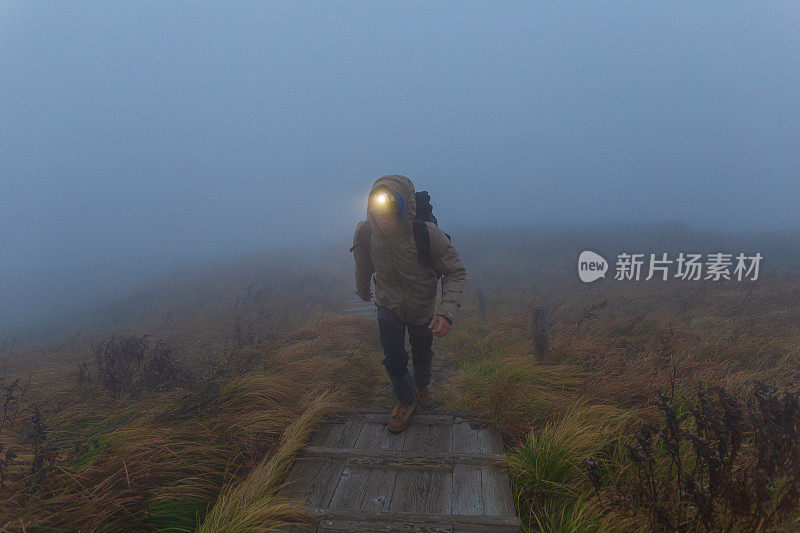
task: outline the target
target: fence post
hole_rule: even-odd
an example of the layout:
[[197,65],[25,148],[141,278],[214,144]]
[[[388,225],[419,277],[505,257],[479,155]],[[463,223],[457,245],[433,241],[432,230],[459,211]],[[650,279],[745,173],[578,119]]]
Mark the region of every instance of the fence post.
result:
[[547,315],[544,307],[531,307],[531,329],[533,338],[534,354],[537,361],[547,362],[549,359],[548,355],[549,345],[549,333],[547,323]]
[[483,288],[478,288],[476,292],[477,304],[479,317],[483,320],[486,318],[486,308],[485,293]]

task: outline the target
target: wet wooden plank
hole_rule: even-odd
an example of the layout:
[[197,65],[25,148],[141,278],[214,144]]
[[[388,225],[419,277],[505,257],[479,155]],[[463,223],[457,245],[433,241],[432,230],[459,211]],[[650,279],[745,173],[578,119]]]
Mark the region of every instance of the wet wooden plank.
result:
[[513,501],[508,478],[506,472],[490,467],[481,467],[481,473],[482,483],[481,485],[484,504],[484,514],[498,516],[515,516],[514,512]]
[[367,481],[363,499],[360,505],[361,509],[366,510],[383,511],[388,510],[393,496],[398,470],[393,470],[371,469],[369,477]]
[[[394,469],[371,469],[370,474],[367,480],[364,495],[360,507],[365,510],[380,511],[388,510],[393,494],[398,471]],[[377,423],[370,425],[365,423],[362,436],[356,444],[357,448],[370,449],[375,452],[394,453],[403,449],[407,436],[405,432],[397,434],[389,433],[385,425]]]
[[324,507],[328,505],[333,495],[344,467],[340,462],[327,460],[305,460],[301,459],[296,461],[290,472],[288,481],[293,485],[293,489],[289,494],[294,498],[300,501],[308,507]]
[[[357,415],[364,414],[388,415],[391,411],[392,407],[354,407],[350,408],[346,408],[344,412],[349,416],[351,414]],[[439,415],[456,416],[471,419],[477,418],[474,412],[463,410],[450,410],[434,409],[429,411],[425,411],[426,414]]]
[[454,465],[453,471],[451,476],[452,486],[452,497],[451,514],[458,515],[479,515],[484,514],[483,491],[478,489],[481,485],[481,471],[480,467],[469,465]]
[[452,471],[426,471],[419,474],[418,481],[426,485],[426,491],[428,495],[421,503],[418,507],[418,511],[423,513],[440,514],[450,514],[452,495]]
[[[334,424],[326,422],[322,422],[315,430],[312,434],[310,440],[310,444],[319,446],[325,443],[334,427],[338,428],[343,424]],[[337,431],[341,431],[339,428]]]
[[485,453],[502,454],[504,451],[502,438],[498,432],[490,428],[476,429],[477,434],[479,451]]
[[452,447],[452,423],[451,422],[441,425],[410,426],[405,430],[409,432],[404,449],[406,451],[433,452],[449,452]]
[[427,496],[424,492],[424,485],[418,482],[418,472],[410,470],[400,470],[398,473],[395,483],[395,487],[393,496],[389,506],[389,511],[400,512],[414,512],[420,499]]
[[318,530],[320,533],[331,532],[366,533],[373,533],[377,531],[385,531],[397,533],[452,533],[453,529],[450,524],[442,525],[423,525],[413,522],[384,522],[341,520],[330,520],[322,522]]
[[449,472],[400,470],[395,481],[395,490],[389,507],[390,511],[402,512],[444,514],[449,513],[452,484]]
[[[446,425],[452,423],[452,415],[446,414],[432,414],[428,412],[415,412],[409,422],[409,427],[421,425]],[[365,423],[378,423],[384,425],[388,425],[389,413],[384,414],[370,414],[358,415],[358,419],[362,420]],[[325,423],[338,424],[345,424],[346,422],[355,418],[342,415],[337,416],[333,416],[325,418]]]
[[[324,522],[338,522],[349,521],[353,523],[380,524],[413,524],[419,526],[452,528],[453,531],[487,531],[502,532],[519,531],[519,522],[515,516],[504,517],[496,516],[433,514],[389,511],[337,510],[319,509],[313,509],[312,512],[320,517],[322,521],[320,525],[321,529],[325,527]],[[425,531],[425,529],[417,529],[416,531]],[[372,531],[378,529],[373,527]]]
[[315,522],[303,525],[288,526],[290,527],[281,529],[282,532],[284,529],[290,533],[318,533],[318,521],[313,521]]
[[397,434],[390,433],[386,425],[381,423],[373,422],[365,422],[361,432],[353,447],[354,450],[371,451],[402,450],[407,438],[407,434],[405,431]]
[[333,424],[332,428],[324,441],[321,445],[326,447],[335,448],[352,448],[359,436],[364,424],[362,420],[353,418],[348,420],[343,424]]
[[396,467],[406,467],[410,468],[423,467],[437,468],[441,464],[447,464],[451,466],[455,464],[487,465],[503,460],[504,455],[500,454],[476,453],[460,453],[433,451],[396,450],[361,450],[341,448],[329,448],[308,446],[299,451],[299,457],[325,459],[342,461],[351,466]]
[[501,436],[487,421],[458,412],[433,410],[415,414],[404,432],[392,435],[387,428],[389,409],[363,409],[348,416],[339,415],[327,418],[313,435],[311,443],[300,451],[300,458],[287,476],[288,491],[297,497],[320,518],[305,531],[340,531],[465,531],[482,532],[519,531],[507,475],[502,468],[503,445]]
[[366,468],[353,468],[349,466],[342,471],[340,479],[329,505],[330,509],[359,509],[364,498],[366,489],[368,485],[370,470]]
[[452,442],[451,449],[453,452],[480,453],[480,448],[477,431],[471,428],[467,421],[453,424],[451,431],[451,440]]

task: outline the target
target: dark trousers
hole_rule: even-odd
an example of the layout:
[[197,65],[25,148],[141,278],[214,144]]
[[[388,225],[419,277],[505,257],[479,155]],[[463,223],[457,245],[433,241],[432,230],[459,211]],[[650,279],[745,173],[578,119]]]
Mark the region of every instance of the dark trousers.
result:
[[[394,393],[400,403],[410,405],[416,401],[415,385],[419,387],[426,387],[430,382],[431,378],[432,346],[433,334],[427,327],[433,317],[421,325],[414,325],[403,322],[391,311],[386,307],[376,304],[380,339],[385,356],[383,362],[391,381]],[[414,373],[412,378],[408,371],[408,354],[405,348],[405,332],[407,328],[412,350],[413,366]]]

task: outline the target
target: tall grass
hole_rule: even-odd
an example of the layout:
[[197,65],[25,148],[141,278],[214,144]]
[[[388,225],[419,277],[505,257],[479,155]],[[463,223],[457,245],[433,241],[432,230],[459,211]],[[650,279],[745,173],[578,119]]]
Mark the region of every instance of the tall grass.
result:
[[296,453],[307,441],[316,425],[324,415],[328,414],[341,405],[336,394],[326,390],[312,390],[304,396],[301,403],[306,406],[301,415],[286,428],[274,454],[264,458],[243,481],[232,485],[222,493],[198,530],[203,533],[218,532],[242,533],[257,531],[273,531],[288,524],[302,522],[308,515],[304,507],[296,502],[289,500],[280,494],[281,482],[287,474]]
[[602,453],[613,459],[614,442],[622,436],[624,430],[631,422],[633,414],[610,406],[601,405],[583,406],[575,405],[541,427],[532,427],[526,439],[507,453],[507,465],[520,516],[524,525],[528,528],[546,531],[587,531],[599,529],[601,524],[598,507],[590,498],[591,486],[585,472],[584,464],[586,457]]
[[[143,293],[106,314],[105,322],[43,350],[19,351],[15,360],[3,361],[7,384],[32,374],[32,385],[13,422],[3,427],[0,444],[17,454],[4,469],[6,486],[0,488],[0,526],[12,530],[76,530],[240,531],[271,528],[303,519],[301,508],[280,497],[280,480],[317,419],[335,405],[380,402],[387,385],[374,320],[336,315],[337,301],[350,290],[343,278],[292,273],[290,267],[261,272],[251,265],[247,280],[235,273],[207,281],[200,275]],[[632,428],[659,423],[658,391],[675,390],[675,399],[692,398],[697,390],[721,385],[735,392],[749,389],[756,379],[775,386],[800,382],[800,278],[795,271],[762,278],[757,284],[668,282],[579,284],[574,278],[573,249],[565,244],[515,246],[508,256],[484,256],[498,246],[493,238],[463,254],[473,286],[486,288],[484,309],[468,298],[451,333],[434,346],[452,370],[449,383],[438,392],[444,407],[474,410],[497,424],[504,434],[511,480],[522,525],[531,531],[648,530],[659,526],[657,508],[630,504],[626,510],[611,504],[625,498],[608,487],[635,486],[639,473],[625,446],[637,444]],[[168,340],[185,369],[202,376],[202,387],[146,387],[139,396],[128,396],[128,386],[115,397],[93,380],[76,383],[70,373],[93,357],[94,347],[112,325],[114,331]],[[551,322],[551,364],[535,363],[531,352],[528,306],[546,306]],[[655,438],[658,459],[653,471],[664,480],[671,470],[668,455]],[[740,530],[748,529],[718,508],[714,520]],[[772,527],[792,529],[795,508]],[[689,416],[688,403],[675,401],[681,416]],[[330,391],[315,399],[304,390]],[[702,517],[684,528],[702,529]],[[33,425],[34,403],[42,417]],[[603,481],[597,489],[591,481],[595,475]],[[792,486],[779,480],[776,490]]]

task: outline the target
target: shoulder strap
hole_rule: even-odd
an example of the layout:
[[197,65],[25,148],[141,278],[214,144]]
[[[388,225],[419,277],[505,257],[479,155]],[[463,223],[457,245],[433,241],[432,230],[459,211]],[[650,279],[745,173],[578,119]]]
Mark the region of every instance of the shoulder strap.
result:
[[435,271],[437,279],[441,277],[441,273],[436,270],[432,259],[430,239],[429,231],[425,221],[420,219],[414,219],[414,231],[413,231],[417,249],[418,260],[421,264],[433,269]]

